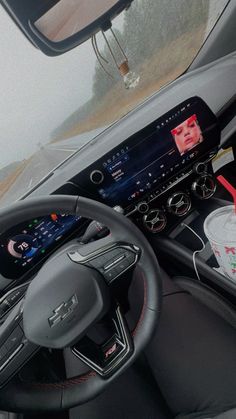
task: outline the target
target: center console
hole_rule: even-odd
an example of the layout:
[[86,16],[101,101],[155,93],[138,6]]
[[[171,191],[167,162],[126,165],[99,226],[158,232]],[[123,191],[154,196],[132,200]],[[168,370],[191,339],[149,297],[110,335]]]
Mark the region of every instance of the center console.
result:
[[228,279],[214,269],[217,265],[209,244],[203,232],[203,223],[208,214],[218,207],[229,203],[214,198],[217,188],[211,162],[218,151],[220,143],[221,132],[216,117],[203,100],[198,97],[192,97],[167,113],[157,120],[125,141],[81,172],[71,181],[80,188],[82,194],[113,207],[127,216],[147,235],[162,265],[170,270],[172,275],[179,273],[196,277],[193,254],[202,248],[202,239],[205,243],[204,249],[197,257],[197,268],[202,279],[228,293],[236,296],[236,285],[229,284]]
[[72,181],[78,185],[82,194],[114,207],[131,218],[142,230],[156,234],[167,231],[180,222],[180,218],[185,216],[194,209],[195,201],[208,199],[215,194],[216,186],[209,162],[216,153],[220,142],[220,132],[216,117],[203,100],[197,97],[193,97],[173,109],[105,155],[76,176]]
[[73,180],[87,196],[113,207],[118,206],[121,212],[130,217],[148,230],[157,233],[169,226],[169,219],[173,216],[178,218],[186,215],[192,208],[193,200],[198,199],[202,200],[207,199],[215,193],[215,183],[210,171],[208,171],[208,163],[217,151],[220,141],[220,132],[216,117],[203,100],[197,97],[193,97],[173,109],[151,124],[128,139],[81,172]]
[[114,149],[77,176],[75,180],[83,189],[92,191],[93,198],[115,208],[130,218],[147,236],[156,252],[161,264],[168,270],[172,270],[171,275],[182,274],[197,278],[227,294],[227,298],[236,298],[236,284],[232,283],[221,272],[216,269],[218,265],[203,230],[203,223],[208,214],[217,208],[229,203],[217,198],[217,184],[211,162],[219,148],[221,133],[215,116],[203,100],[197,97],[193,97],[178,106],[141,131],[126,140],[121,146]]

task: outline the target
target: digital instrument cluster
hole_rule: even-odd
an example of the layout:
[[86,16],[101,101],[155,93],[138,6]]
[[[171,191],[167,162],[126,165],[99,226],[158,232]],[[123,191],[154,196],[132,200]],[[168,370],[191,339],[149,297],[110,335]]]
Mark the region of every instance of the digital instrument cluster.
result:
[[148,202],[160,195],[162,191],[186,175],[193,165],[220,143],[220,131],[218,127],[216,117],[202,99],[195,97],[184,102],[145,128],[128,139],[119,146],[82,172],[76,178],[76,182],[85,190],[91,191],[93,198],[105,203],[110,206],[121,205],[125,210],[125,214],[129,214],[134,206],[138,206],[143,199]]
[[54,247],[65,239],[65,237],[71,233],[74,227],[78,226],[81,219],[80,217],[66,214],[50,214],[49,216],[37,218],[26,223],[21,224],[7,231],[5,234],[1,235],[0,242],[0,260],[2,261],[0,269],[2,275],[12,279],[16,279],[20,277],[34,265],[46,256]]

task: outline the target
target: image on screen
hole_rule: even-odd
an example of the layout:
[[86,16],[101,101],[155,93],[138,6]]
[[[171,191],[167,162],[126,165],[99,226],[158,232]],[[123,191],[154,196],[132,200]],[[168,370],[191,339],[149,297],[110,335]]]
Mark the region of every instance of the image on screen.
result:
[[183,155],[195,147],[199,144],[203,142],[203,138],[202,131],[197,118],[196,114],[194,114],[180,124],[171,131],[174,140],[180,155]]

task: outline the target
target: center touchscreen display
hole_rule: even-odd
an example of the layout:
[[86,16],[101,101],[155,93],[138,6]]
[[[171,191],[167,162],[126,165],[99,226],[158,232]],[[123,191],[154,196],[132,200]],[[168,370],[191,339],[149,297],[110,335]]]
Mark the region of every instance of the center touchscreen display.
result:
[[[141,131],[131,137],[120,146],[116,148],[102,159],[98,160],[89,170],[99,170],[101,174],[101,182],[96,185],[85,185],[94,188],[94,192],[97,199],[111,206],[121,205],[125,208],[168,181],[179,172],[185,169],[213,148],[219,144],[220,134],[215,116],[205,103],[200,99],[196,97],[181,104]],[[86,172],[86,179],[90,174]]]
[[176,172],[180,165],[184,165],[198,155],[196,147],[204,141],[204,137],[195,113],[188,118],[172,130],[164,132],[164,128],[160,132],[145,138],[143,142],[133,146],[128,146],[120,150],[120,154],[115,160],[110,163],[108,159],[103,165],[106,171],[111,177],[113,181],[106,186],[106,181],[98,191],[102,198],[115,202],[117,192],[125,201],[130,202],[139,197],[146,191],[150,190],[154,186],[159,184],[165,180],[170,174]]

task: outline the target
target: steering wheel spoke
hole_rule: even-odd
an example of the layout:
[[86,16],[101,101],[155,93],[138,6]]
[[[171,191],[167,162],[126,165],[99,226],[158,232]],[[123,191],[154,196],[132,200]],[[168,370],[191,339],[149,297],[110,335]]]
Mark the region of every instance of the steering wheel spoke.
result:
[[[6,225],[9,228],[34,217],[44,216],[53,212],[57,213],[78,215],[87,219],[96,220],[108,228],[111,234],[103,239],[81,246],[74,240],[72,245],[64,246],[48,259],[30,282],[24,300],[24,310],[22,314],[21,301],[10,311],[3,309],[4,322],[0,328],[0,347],[2,360],[0,360],[0,409],[10,411],[47,410],[49,405],[45,401],[45,392],[50,392],[50,409],[54,410],[67,409],[86,402],[95,397],[108,387],[122,372],[132,364],[150,340],[158,321],[161,304],[161,278],[158,263],[152,248],[139,229],[125,217],[103,204],[81,197],[57,195],[17,201],[11,208],[0,210],[0,228],[3,232]],[[66,348],[72,348],[74,354],[93,370],[85,375],[68,378],[64,381],[48,383],[36,382],[31,383],[11,379],[41,347],[60,350]],[[116,282],[138,263],[143,284],[143,306],[136,327],[131,335],[124,316],[119,305],[113,303],[115,294],[126,299],[126,290],[129,280]],[[120,286],[113,288],[113,283]],[[125,308],[125,300],[121,300]],[[11,393],[16,395],[11,399]]]
[[82,247],[78,251],[70,252],[69,255],[70,259],[75,262],[89,267],[95,269],[103,275],[108,285],[113,284],[117,280],[125,273],[135,267],[141,255],[141,251],[139,247],[127,242],[120,241],[116,242],[109,237],[105,239],[102,239]]
[[20,301],[11,312],[8,316],[4,323],[0,326],[0,387],[4,386],[22,367],[31,357],[35,353],[38,351],[39,347],[33,344],[27,340],[24,334],[23,328],[22,305],[22,301]]
[[[96,333],[91,333],[85,337],[77,344],[72,347],[72,353],[97,373],[104,378],[107,378],[113,375],[129,358],[132,355],[134,347],[132,337],[127,325],[126,320],[119,305],[112,308],[102,323],[102,324],[96,326]],[[102,329],[103,337],[99,336]]]

